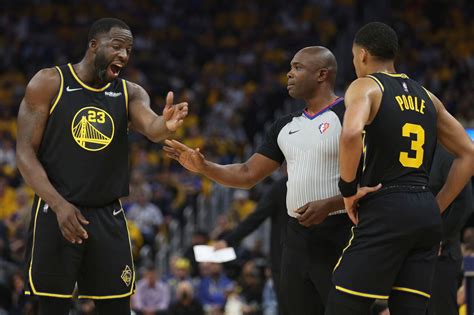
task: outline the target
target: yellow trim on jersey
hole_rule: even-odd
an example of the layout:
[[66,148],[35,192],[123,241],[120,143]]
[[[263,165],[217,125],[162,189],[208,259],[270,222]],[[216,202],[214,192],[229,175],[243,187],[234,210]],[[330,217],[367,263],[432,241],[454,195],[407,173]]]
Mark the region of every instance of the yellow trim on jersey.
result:
[[379,86],[383,93],[384,91],[384,87],[382,83],[381,83],[379,79],[378,80],[375,76],[369,75],[365,76],[371,78],[372,78]]
[[[97,296],[83,295],[79,295],[78,298],[81,299],[86,299],[101,300],[112,299],[123,298],[129,296],[133,294],[135,290],[133,288],[132,291],[124,294],[118,295]],[[132,285],[133,287],[133,284]]]
[[380,73],[390,76],[394,77],[398,77],[406,79],[409,78],[406,74],[401,73],[401,74],[396,73],[380,72]]
[[348,244],[343,250],[340,257],[337,262],[333,270],[333,272],[337,269],[340,264],[341,260],[342,260],[344,252],[350,247],[355,236],[354,231],[355,226],[354,225],[351,229],[352,236],[351,237],[348,243]]
[[129,99],[127,87],[126,82],[123,78],[122,80],[124,93],[126,108],[127,117],[128,115],[129,109],[128,107]]
[[[37,291],[34,285],[33,280],[32,273],[32,269],[34,253],[36,230],[37,220],[39,212],[42,199],[38,196],[38,204],[36,208],[34,221],[33,232],[33,236],[32,247],[30,264],[29,269],[29,283],[33,292],[34,295],[41,296],[60,298],[72,298],[73,296],[72,294],[68,295],[64,294],[58,294],[42,292]],[[28,291],[25,291],[25,295],[27,292],[30,294],[32,293]]]
[[407,292],[423,296],[423,297],[430,298],[431,296],[431,295],[421,291],[413,289],[402,287],[392,287],[392,290],[403,291],[403,292]]
[[121,298],[129,296],[133,294],[135,290],[135,269],[133,259],[132,247],[131,243],[130,234],[126,217],[123,208],[121,201],[119,199],[119,201],[122,211],[123,216],[126,224],[127,230],[127,234],[129,242],[131,259],[132,269],[132,276],[131,287],[130,292],[118,295],[107,295],[101,296],[83,295],[79,295],[78,298],[83,299],[90,299],[101,300],[110,299]]
[[24,294],[27,295],[31,295],[31,292],[29,291],[24,291]]
[[427,94],[430,99],[431,99],[430,92],[423,86],[421,86]]
[[62,95],[63,91],[64,82],[64,78],[62,72],[58,66],[54,67],[56,68],[60,75],[61,81],[59,91],[57,96],[50,110],[49,114],[51,115],[60,99]]
[[79,84],[85,88],[91,91],[97,92],[101,92],[105,90],[109,87],[111,83],[109,83],[103,87],[101,88],[94,88],[87,85],[85,83],[81,81],[75,72],[71,64],[69,62],[68,66],[73,76]]
[[387,299],[390,297],[388,296],[380,295],[370,294],[359,292],[351,290],[338,286],[335,287],[335,288],[340,291],[353,295],[369,298],[378,299]]

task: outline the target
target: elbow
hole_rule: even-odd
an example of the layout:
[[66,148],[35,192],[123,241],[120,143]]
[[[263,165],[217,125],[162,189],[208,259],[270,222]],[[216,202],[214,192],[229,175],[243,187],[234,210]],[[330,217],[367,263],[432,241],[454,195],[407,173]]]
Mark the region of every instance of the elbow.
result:
[[243,188],[247,190],[252,189],[256,184],[256,182],[251,181],[247,181],[247,183],[246,181],[242,187]]
[[361,130],[351,129],[346,128],[342,130],[340,138],[341,145],[348,146],[362,140],[362,132]]
[[25,165],[23,155],[24,157],[23,151],[19,148],[17,147],[15,158],[16,158],[16,163],[17,167],[21,174],[23,174],[23,172]]

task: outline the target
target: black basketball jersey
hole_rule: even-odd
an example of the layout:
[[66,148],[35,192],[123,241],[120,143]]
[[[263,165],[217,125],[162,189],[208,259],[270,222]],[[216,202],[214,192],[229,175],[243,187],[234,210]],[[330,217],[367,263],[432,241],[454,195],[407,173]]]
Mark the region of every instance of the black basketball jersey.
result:
[[129,183],[128,160],[128,97],[125,80],[117,79],[101,88],[93,88],[80,81],[72,66],[68,64],[56,68],[60,75],[61,81],[59,92],[50,109],[50,114],[39,150],[38,157],[44,168],[52,184],[64,198],[75,205],[89,207],[97,207],[109,204],[121,196],[128,195]]
[[361,186],[373,186],[379,183],[386,187],[399,185],[408,186],[427,186],[433,156],[437,140],[437,112],[427,92],[421,85],[404,74],[376,73],[368,76],[378,84],[382,91],[382,97],[379,110],[371,124],[365,127],[365,136],[364,140],[365,152],[364,168],[361,180]]

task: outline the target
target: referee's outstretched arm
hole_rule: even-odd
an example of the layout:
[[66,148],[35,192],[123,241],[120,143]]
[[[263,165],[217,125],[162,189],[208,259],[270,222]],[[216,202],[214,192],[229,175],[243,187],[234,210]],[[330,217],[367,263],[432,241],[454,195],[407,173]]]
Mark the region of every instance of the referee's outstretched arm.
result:
[[268,176],[280,167],[280,163],[265,156],[259,153],[253,154],[246,162],[226,165],[222,165],[206,160],[199,148],[193,149],[175,140],[165,140],[166,145],[164,149],[167,153],[168,157],[175,159],[184,167],[190,171],[199,173],[218,183],[228,187],[249,189]]

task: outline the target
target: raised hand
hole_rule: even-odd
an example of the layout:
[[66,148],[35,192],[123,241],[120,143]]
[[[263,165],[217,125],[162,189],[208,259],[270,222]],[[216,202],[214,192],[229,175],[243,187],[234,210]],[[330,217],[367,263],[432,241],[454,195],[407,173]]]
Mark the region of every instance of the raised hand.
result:
[[165,140],[165,146],[162,148],[166,151],[167,156],[178,161],[181,165],[190,171],[200,173],[204,169],[206,161],[204,157],[200,152],[200,148],[193,149],[175,140]]
[[188,102],[182,102],[178,104],[173,104],[174,98],[174,94],[170,91],[167,95],[166,99],[166,103],[165,107],[163,111],[163,117],[165,121],[167,129],[173,132],[175,131],[183,124],[184,120],[188,113]]
[[349,217],[354,224],[358,224],[358,215],[357,211],[358,201],[360,199],[369,193],[374,192],[378,190],[382,187],[382,184],[378,184],[377,186],[371,187],[359,187],[356,194],[350,197],[344,197],[344,201],[345,209],[347,210]]

